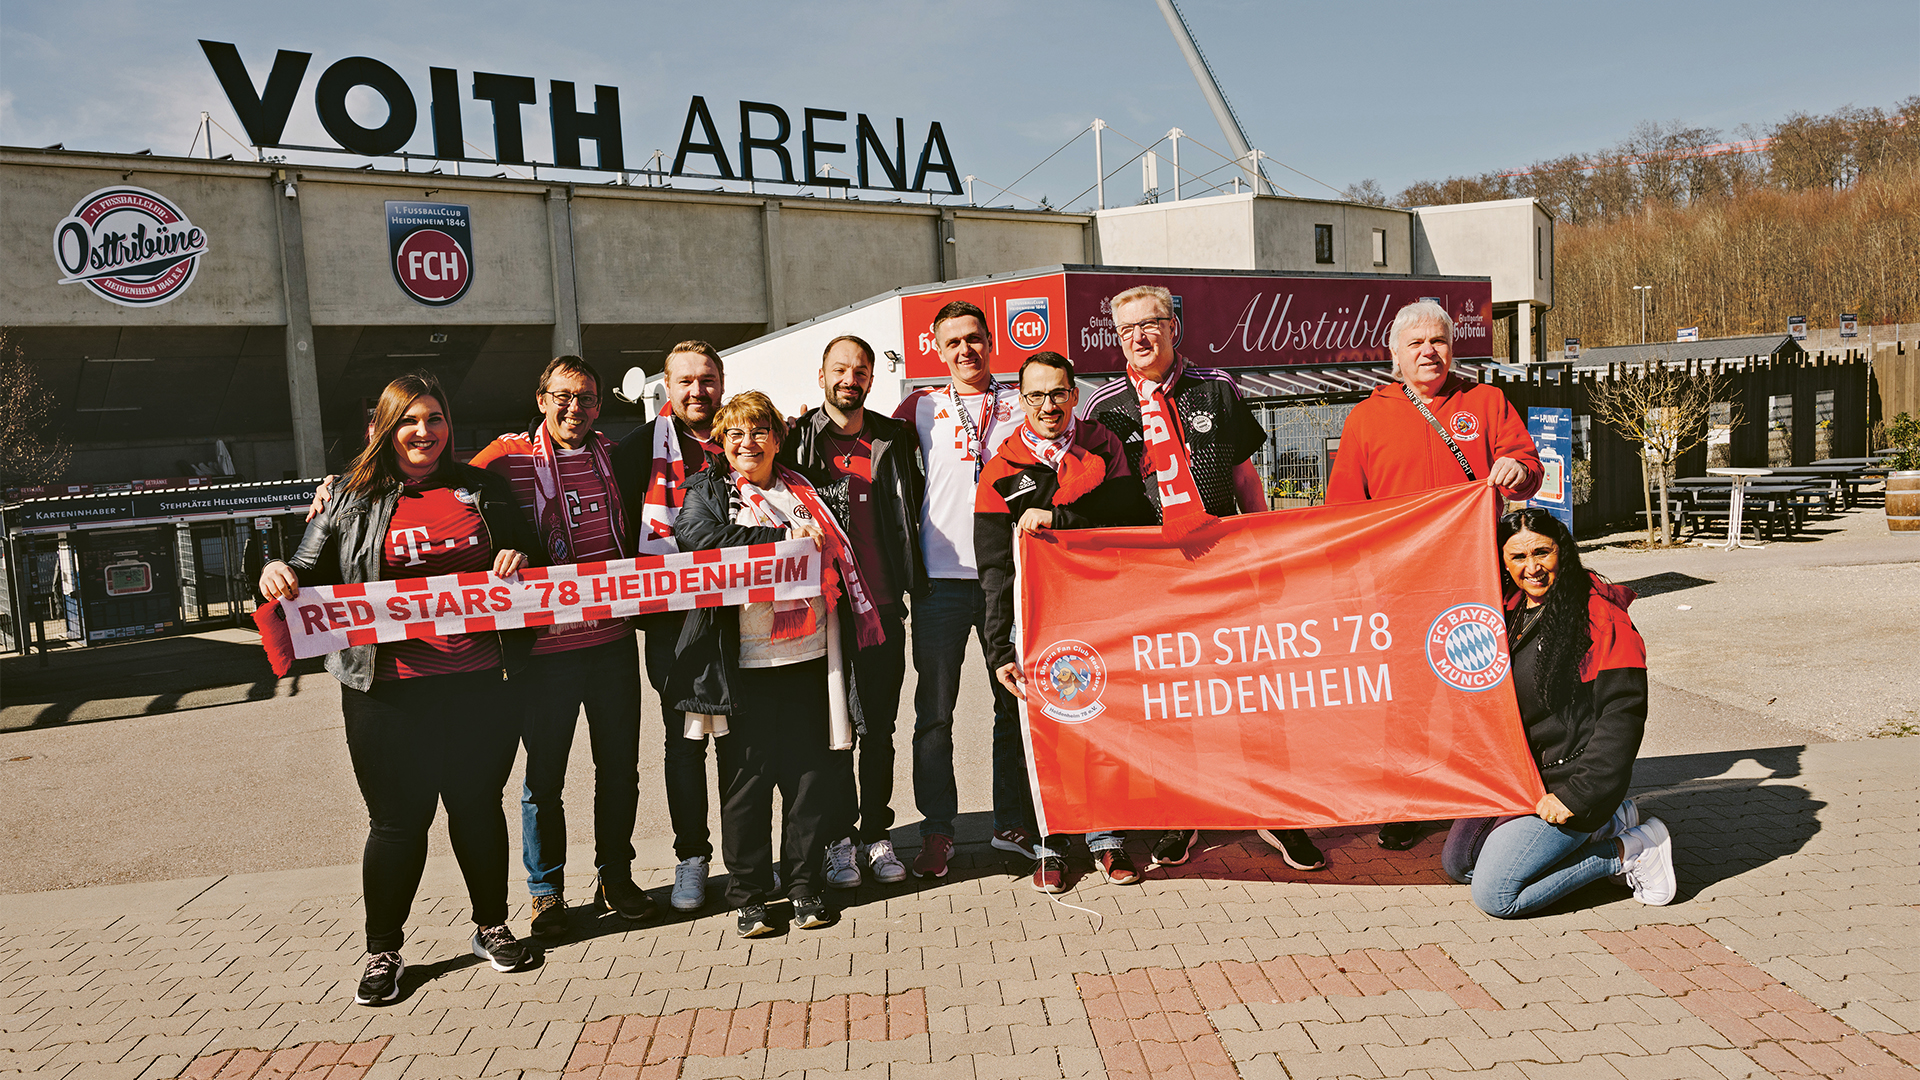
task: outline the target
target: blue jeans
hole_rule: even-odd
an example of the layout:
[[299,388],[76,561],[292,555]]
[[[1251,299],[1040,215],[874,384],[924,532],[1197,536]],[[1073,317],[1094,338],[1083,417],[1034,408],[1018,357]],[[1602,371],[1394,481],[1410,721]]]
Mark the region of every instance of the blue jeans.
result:
[[605,880],[630,880],[637,804],[637,762],[641,698],[638,647],[632,636],[600,645],[531,657],[521,681],[525,712],[521,739],[528,755],[522,801],[522,853],[532,897],[562,893],[567,842],[562,788],[581,708],[585,707],[594,769],[594,828],[596,865]]
[[[1124,848],[1125,833],[1114,831],[1093,831],[1085,834],[1084,839],[1090,853],[1095,854],[1104,851]],[[1036,855],[1043,857],[1049,855],[1066,856],[1071,834],[1048,834],[1037,846]]]
[[1485,913],[1500,918],[1515,918],[1531,913],[1592,882],[1623,872],[1618,840],[1590,841],[1590,833],[1553,825],[1534,815],[1508,818],[1459,819],[1453,824],[1442,852],[1442,867],[1454,880],[1470,884],[1473,902]]
[[[988,653],[984,623],[984,593],[977,579],[932,579],[928,593],[914,603],[912,653],[917,679],[913,744],[915,802],[923,819],[919,826],[921,837],[937,834],[953,837],[958,800],[953,760],[952,724],[968,635],[978,638],[984,658]],[[1032,832],[1035,826],[1016,699],[989,674],[994,706],[992,741],[993,826],[995,831],[1017,828]]]

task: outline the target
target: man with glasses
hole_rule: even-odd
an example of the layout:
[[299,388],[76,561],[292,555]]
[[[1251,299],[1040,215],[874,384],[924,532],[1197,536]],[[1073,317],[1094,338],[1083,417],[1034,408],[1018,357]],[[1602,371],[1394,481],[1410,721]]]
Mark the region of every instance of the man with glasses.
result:
[[[973,303],[955,300],[938,310],[931,326],[935,345],[951,376],[945,385],[917,389],[902,402],[893,416],[914,425],[922,451],[927,485],[920,510],[920,540],[928,582],[925,592],[915,596],[912,659],[917,674],[913,774],[922,845],[911,867],[915,876],[941,878],[949,872],[958,799],[953,760],[952,724],[968,635],[978,637],[984,655],[992,655],[985,633],[985,601],[975,560],[973,512],[976,486],[984,464],[1019,425],[1018,389],[995,379],[990,370],[993,337],[985,313]],[[992,741],[993,847],[1034,858],[1034,824],[1016,699],[997,680],[989,679],[994,705]]]
[[[712,424],[724,391],[724,366],[716,349],[706,341],[692,340],[674,345],[665,359],[664,372],[669,408],[624,438],[614,452],[624,500],[632,515],[638,555],[672,554],[679,550],[674,528],[688,483],[722,450],[713,438]],[[704,906],[712,848],[709,826],[706,736],[696,724],[690,731],[685,715],[663,694],[686,613],[665,611],[636,619],[646,634],[645,664],[649,683],[660,693],[664,730],[664,779],[677,863],[670,901],[676,910],[691,911]]]
[[[522,802],[522,851],[533,908],[532,930],[537,937],[564,931],[568,914],[563,891],[567,837],[562,788],[578,719],[584,706],[594,767],[594,856],[599,875],[595,899],[627,919],[645,919],[656,913],[656,904],[632,879],[633,837],[637,808],[640,693],[637,645],[629,619],[611,619],[540,628],[526,672],[517,679],[524,704],[522,740],[527,755]],[[627,504],[613,471],[613,442],[594,428],[601,407],[600,380],[593,367],[577,356],[554,359],[541,374],[535,401],[542,418],[525,432],[499,436],[471,462],[505,476],[546,546],[553,565],[632,557],[634,548]]]
[[796,417],[781,448],[781,460],[806,475],[829,480],[817,489],[847,531],[868,591],[878,606],[886,641],[854,653],[851,663],[858,704],[855,727],[857,764],[841,759],[845,792],[836,815],[825,822],[827,884],[840,889],[861,884],[861,861],[880,883],[899,883],[908,874],[891,844],[895,725],[905,667],[904,594],[923,588],[925,574],[919,543],[919,520],[924,484],[916,451],[918,437],[912,425],[863,408],[872,385],[875,353],[860,337],[845,334],[827,343],[818,377],[825,403]]
[[[1058,529],[1152,525],[1156,515],[1117,438],[1102,425],[1074,420],[1078,398],[1071,362],[1057,352],[1034,353],[1023,362],[1019,377],[1025,422],[985,467],[975,493],[975,545],[986,602],[986,638],[989,668],[1000,683],[1018,697],[1025,698],[1025,681],[1012,639],[1015,602],[1014,548],[1018,534]],[[1110,884],[1131,885],[1140,881],[1139,871],[1124,849],[1125,835],[1114,831],[1094,831],[1084,838],[1097,869]],[[1040,845],[1032,885],[1038,891],[1055,894],[1067,890],[1066,835],[1047,835]],[[1089,773],[1101,767],[1097,757],[1086,762]]]
[[[1110,382],[1085,399],[1080,418],[1096,421],[1119,437],[1135,474],[1141,476],[1167,538],[1176,542],[1220,517],[1268,509],[1264,484],[1251,459],[1268,437],[1225,370],[1192,367],[1174,351],[1178,329],[1170,291],[1159,286],[1136,286],[1113,297],[1110,307],[1127,366],[1125,379]],[[1315,870],[1326,866],[1322,852],[1299,829],[1257,830],[1296,870]],[[1152,847],[1153,861],[1164,866],[1186,863],[1199,838],[1199,829],[1164,830]]]

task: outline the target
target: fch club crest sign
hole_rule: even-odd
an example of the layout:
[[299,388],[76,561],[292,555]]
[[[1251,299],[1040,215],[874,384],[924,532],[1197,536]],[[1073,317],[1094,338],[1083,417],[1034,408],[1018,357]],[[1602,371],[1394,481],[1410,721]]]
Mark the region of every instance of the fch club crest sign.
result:
[[202,256],[209,250],[207,235],[166,198],[150,190],[126,186],[102,188],[82,198],[55,229],[55,257],[62,274],[59,284],[82,284],[101,297],[125,306],[148,307],[169,303],[192,283]]
[[1028,686],[1036,691],[1042,713],[1061,723],[1076,724],[1090,721],[1106,709],[1099,698],[1108,684],[1107,668],[1097,650],[1085,642],[1068,639],[1054,643],[1041,652],[1030,673]]
[[1050,336],[1049,302],[1047,297],[1008,299],[1006,311],[1008,339],[1019,348],[1026,350],[1037,350]]
[[1438,616],[1426,634],[1426,651],[1433,671],[1445,683],[1457,689],[1470,692],[1485,691],[1499,684],[1507,674],[1511,661],[1506,645],[1505,617],[1493,607],[1479,603],[1466,603],[1449,608]]
[[424,305],[442,307],[455,303],[466,294],[472,282],[473,248],[469,206],[456,204],[402,201],[385,202],[392,268],[397,285],[411,298]]

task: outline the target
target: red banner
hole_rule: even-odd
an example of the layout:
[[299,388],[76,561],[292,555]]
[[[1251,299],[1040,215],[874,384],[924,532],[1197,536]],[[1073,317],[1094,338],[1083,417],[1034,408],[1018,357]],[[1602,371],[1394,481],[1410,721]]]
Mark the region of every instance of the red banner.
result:
[[1495,493],[1483,481],[1397,499],[1230,517],[1198,535],[1186,549],[1162,546],[1157,528],[1068,531],[1020,537],[1018,638],[1028,689],[1022,713],[1042,832],[1082,832],[1094,829],[1308,827],[1530,813],[1544,792],[1529,751],[1512,691],[1494,543]]

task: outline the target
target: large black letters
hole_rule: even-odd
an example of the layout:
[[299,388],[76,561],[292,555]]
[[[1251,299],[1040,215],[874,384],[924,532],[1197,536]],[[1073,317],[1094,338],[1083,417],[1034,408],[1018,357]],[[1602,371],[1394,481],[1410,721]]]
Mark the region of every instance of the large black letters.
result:
[[[411,139],[417,125],[418,109],[411,89],[398,73],[380,61],[365,57],[349,57],[334,63],[321,76],[315,90],[316,111],[324,128],[346,150],[369,157],[386,155],[402,148]],[[370,87],[385,100],[390,112],[386,120],[378,129],[366,129],[351,118],[346,107],[346,95],[354,86]]]
[[556,166],[577,168],[581,166],[580,141],[588,138],[596,143],[598,168],[617,171],[625,168],[617,87],[595,85],[595,111],[581,114],[577,109],[573,82],[551,81],[550,86],[550,112]]
[[[789,115],[779,106],[767,103],[740,101],[740,151],[743,178],[750,180],[757,179],[754,169],[753,151],[757,149],[773,150],[780,163],[780,181],[787,183],[794,183],[791,155],[784,144],[792,133]],[[773,116],[777,123],[777,133],[771,138],[758,138],[752,134],[751,117],[756,114]]]
[[200,40],[201,45],[250,141],[257,146],[279,146],[311,53],[282,50],[278,52],[263,92],[257,94],[235,46],[229,43]]
[[495,136],[496,161],[500,163],[526,164],[520,106],[536,102],[535,80],[530,77],[475,72],[473,82],[474,99],[489,101],[492,106]]

